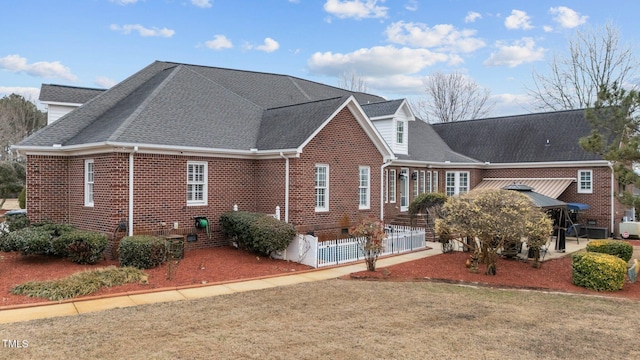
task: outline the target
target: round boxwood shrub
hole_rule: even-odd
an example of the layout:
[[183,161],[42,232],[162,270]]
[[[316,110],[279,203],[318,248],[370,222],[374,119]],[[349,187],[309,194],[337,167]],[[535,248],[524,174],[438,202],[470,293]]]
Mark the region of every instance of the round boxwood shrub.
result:
[[575,285],[598,291],[616,291],[622,289],[624,282],[627,269],[626,262],[618,257],[607,254],[592,252],[575,253],[572,257],[572,281]]
[[219,219],[220,229],[225,236],[236,241],[239,248],[250,250],[252,249],[252,245],[251,225],[258,219],[266,215],[263,214],[241,211],[231,211],[222,214]]
[[120,241],[118,250],[120,266],[129,266],[141,269],[147,269],[156,267],[166,261],[167,255],[167,251],[165,241],[158,237],[147,235],[136,235],[124,237]]
[[633,247],[629,243],[625,241],[615,240],[592,240],[587,244],[586,251],[591,252],[603,253],[616,256],[627,262],[631,259],[633,252]]
[[74,262],[81,264],[95,264],[103,257],[103,253],[108,243],[106,235],[99,233],[87,231],[75,230],[66,233],[52,240],[52,247],[55,254],[59,256],[69,257]]
[[296,233],[294,226],[266,215],[259,218],[250,225],[251,238],[251,250],[259,253],[268,256],[273,252],[285,250],[293,239]]
[[7,235],[9,243],[13,243],[14,249],[19,251],[24,255],[52,255],[53,253],[51,242],[52,235],[51,231],[45,229],[33,227],[26,228],[11,232]]

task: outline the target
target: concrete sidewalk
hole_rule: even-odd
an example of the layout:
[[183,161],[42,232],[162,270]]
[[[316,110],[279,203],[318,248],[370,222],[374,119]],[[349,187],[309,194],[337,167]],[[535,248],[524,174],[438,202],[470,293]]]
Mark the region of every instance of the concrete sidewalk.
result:
[[[53,304],[39,305],[13,309],[0,310],[0,323],[8,323],[63,316],[67,316],[146,304],[183,300],[188,300],[262,289],[337,278],[351,273],[367,270],[365,265],[361,260],[360,262],[347,265],[328,268],[322,268],[302,273],[283,275],[265,278],[198,287],[132,294],[94,299],[79,300]],[[415,260],[442,253],[440,243],[427,242],[428,250],[424,250],[382,258],[377,260],[377,267],[381,268]],[[566,253],[559,253],[551,249],[543,260],[560,257],[585,247],[587,242],[586,238],[581,240],[579,245],[575,240],[569,241],[568,237]]]

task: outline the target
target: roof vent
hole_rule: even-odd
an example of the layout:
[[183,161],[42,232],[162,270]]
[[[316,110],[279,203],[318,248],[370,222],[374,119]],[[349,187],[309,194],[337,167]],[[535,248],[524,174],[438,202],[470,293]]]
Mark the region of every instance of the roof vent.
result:
[[550,140],[548,139],[547,138],[545,146],[550,146]]

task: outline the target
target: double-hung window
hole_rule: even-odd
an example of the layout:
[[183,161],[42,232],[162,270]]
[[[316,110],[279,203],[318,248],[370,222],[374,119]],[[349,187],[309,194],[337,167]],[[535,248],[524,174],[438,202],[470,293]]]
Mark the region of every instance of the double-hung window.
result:
[[395,203],[396,201],[396,171],[395,169],[391,169],[390,171],[389,169],[389,176],[388,180],[389,184],[389,202],[391,203]]
[[396,126],[396,143],[399,144],[403,144],[404,142],[404,137],[405,129],[404,131],[405,125],[403,121],[397,121]]
[[370,209],[370,166],[360,166],[359,169],[359,209]]
[[457,195],[467,193],[469,190],[469,172],[446,172],[446,180],[445,178],[446,186],[446,195],[449,196]]
[[413,184],[414,182],[413,189],[413,197],[414,199],[418,196],[419,192],[419,188],[418,190],[419,184],[419,180],[418,171],[414,171],[412,174]]
[[593,177],[592,170],[578,170],[578,193],[589,193],[589,194],[593,192]]
[[325,211],[329,211],[329,165],[319,164],[315,166],[315,212]]
[[419,183],[419,194],[425,193],[425,176],[426,174],[424,170],[422,170],[421,172],[420,170]]
[[94,159],[89,159],[84,161],[84,205],[88,207],[93,207],[94,205]]
[[187,164],[187,205],[207,205],[208,172],[207,170],[208,166],[207,162],[188,161]]

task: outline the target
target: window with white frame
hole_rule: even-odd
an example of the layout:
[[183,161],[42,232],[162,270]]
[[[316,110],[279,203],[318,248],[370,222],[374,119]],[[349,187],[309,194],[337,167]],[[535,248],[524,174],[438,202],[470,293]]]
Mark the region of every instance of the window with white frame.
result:
[[396,169],[389,170],[389,202],[394,203],[396,202],[396,171]]
[[437,193],[439,188],[438,187],[438,173],[437,171],[433,171],[432,183],[432,187],[431,192]]
[[328,211],[329,193],[329,166],[324,164],[317,164],[315,167],[315,212]]
[[187,164],[187,205],[207,205],[208,174],[208,166],[207,162],[188,161]]
[[449,196],[457,195],[467,193],[469,190],[469,172],[446,172],[445,186],[446,188],[446,195]]
[[404,142],[404,122],[402,121],[397,121],[396,128],[396,143],[401,144],[405,143]]
[[413,171],[412,175],[413,183],[414,181],[413,192],[413,198],[415,199],[418,195],[418,186],[419,182],[418,171]]
[[94,207],[94,159],[89,159],[84,161],[84,205],[90,207]]
[[419,182],[419,194],[425,193],[425,176],[426,174],[424,170],[422,171],[420,171]]
[[359,169],[359,209],[370,209],[370,166],[360,166]]
[[431,171],[427,171],[426,174],[425,186],[426,192],[431,193],[432,191],[432,173]]
[[387,203],[388,203],[389,184],[388,181],[388,171],[389,170],[385,169],[384,174],[385,183],[384,192],[385,190],[384,198],[384,202]]
[[578,170],[578,193],[592,193],[593,191],[593,181],[592,170]]

